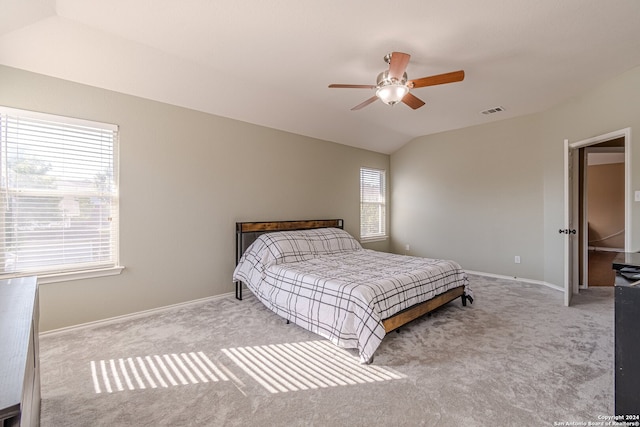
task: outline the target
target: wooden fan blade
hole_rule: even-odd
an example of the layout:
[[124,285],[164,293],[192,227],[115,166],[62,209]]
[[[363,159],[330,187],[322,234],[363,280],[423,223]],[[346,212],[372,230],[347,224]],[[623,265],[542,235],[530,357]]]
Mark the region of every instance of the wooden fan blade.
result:
[[419,108],[426,104],[425,103],[425,102],[410,93],[408,93],[403,97],[402,102],[404,103],[414,110]]
[[413,88],[419,88],[429,86],[444,84],[462,81],[466,75],[463,70],[447,73],[426,77],[408,81],[408,85]]
[[361,109],[376,101],[379,98],[376,96],[372,96],[374,97],[370,98],[354,107],[350,110],[355,111]]
[[332,88],[360,88],[373,89],[377,87],[374,85],[361,85],[341,84],[331,84],[327,87]]
[[389,77],[401,80],[410,60],[410,55],[405,53],[399,52],[392,52],[389,65]]

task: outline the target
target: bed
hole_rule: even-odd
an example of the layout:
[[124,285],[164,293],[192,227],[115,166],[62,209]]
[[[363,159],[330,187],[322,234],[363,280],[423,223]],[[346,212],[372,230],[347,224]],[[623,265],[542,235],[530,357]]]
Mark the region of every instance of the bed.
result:
[[357,349],[361,363],[371,363],[375,352],[386,334],[431,311],[458,298],[464,306],[473,299],[466,274],[457,262],[393,254],[364,249],[359,242],[344,230],[342,219],[326,220],[261,222],[236,222],[236,267],[232,276],[236,286],[236,298],[241,300],[243,283],[268,308],[285,319],[321,336],[341,347]]

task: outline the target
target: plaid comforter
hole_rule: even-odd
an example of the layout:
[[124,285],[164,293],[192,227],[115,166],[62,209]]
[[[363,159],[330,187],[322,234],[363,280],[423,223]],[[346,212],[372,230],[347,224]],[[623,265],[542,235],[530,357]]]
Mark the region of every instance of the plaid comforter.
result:
[[328,339],[338,346],[357,349],[362,363],[370,360],[385,334],[382,321],[404,309],[433,297],[455,287],[469,284],[466,275],[457,262],[398,255],[363,249],[357,241],[347,233],[338,229],[322,229],[297,232],[280,232],[264,234],[246,250],[234,273],[234,280],[246,283],[250,290],[272,311],[304,328]]

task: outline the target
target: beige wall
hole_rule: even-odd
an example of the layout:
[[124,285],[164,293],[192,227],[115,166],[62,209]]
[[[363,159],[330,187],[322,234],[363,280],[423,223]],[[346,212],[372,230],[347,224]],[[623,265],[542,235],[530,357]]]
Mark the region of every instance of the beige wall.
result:
[[633,201],[633,190],[640,190],[640,139],[637,134],[640,129],[640,88],[640,67],[637,67],[581,95],[548,110],[541,114],[544,167],[545,193],[544,207],[545,213],[545,261],[544,268],[546,281],[554,283],[562,283],[564,254],[562,238],[558,238],[558,229],[563,228],[563,139],[566,138],[573,143],[629,127],[631,131],[630,153],[631,157],[630,166],[632,171],[630,192],[625,197],[630,201],[631,211],[631,244],[630,251],[640,251],[640,204]]
[[[228,119],[14,69],[0,66],[0,105],[118,124],[120,128],[120,239],[121,263],[127,268],[118,276],[41,285],[41,330],[48,330],[229,292],[233,290],[231,278],[235,260],[234,222],[238,221],[325,218],[344,218],[346,231],[359,236],[359,170],[361,166],[389,169],[389,156]],[[375,244],[376,249],[388,250],[388,242]]]
[[624,163],[608,163],[610,164],[588,165],[587,170],[587,208],[589,228],[589,246],[605,248],[624,248],[624,233],[616,234],[625,229],[624,212],[624,177],[625,167]]
[[[563,236],[557,231],[564,226],[563,211],[563,147],[565,138],[575,142],[629,127],[632,128],[631,154],[632,184],[628,195],[632,210],[632,251],[640,251],[640,224],[639,203],[633,201],[633,190],[640,190],[640,138],[633,138],[634,131],[640,128],[640,68],[635,68],[581,95],[541,113],[445,133],[417,138],[391,155],[392,209],[391,231],[393,252],[404,252],[404,244],[409,241],[416,255],[451,257],[460,261],[466,269],[543,281],[556,286],[563,286]],[[521,255],[522,264],[514,264],[514,255]]]
[[[344,217],[347,231],[357,236],[359,219],[359,167],[390,168],[391,241],[375,244],[375,249],[404,253],[405,244],[411,244],[410,254],[457,259],[467,269],[563,284],[563,237],[557,233],[563,226],[563,140],[578,141],[628,127],[640,130],[640,67],[632,70],[586,93],[539,114],[417,138],[390,156],[322,141],[0,66],[0,105],[115,123],[121,126],[121,259],[126,268],[120,276],[43,285],[41,289],[42,331],[232,291],[231,275],[234,262],[234,222],[246,220]],[[631,142],[632,185],[627,198],[640,188],[640,138]],[[640,216],[637,202],[632,202],[632,251],[640,250]],[[515,255],[521,256],[522,264],[513,264]]]
[[[542,280],[543,240],[543,186],[539,137],[537,130],[539,125],[536,115],[417,138],[391,156],[393,214],[391,220],[392,250],[403,254],[408,242],[414,255],[453,259],[459,262],[465,269]],[[514,264],[514,256],[521,256],[521,264]]]

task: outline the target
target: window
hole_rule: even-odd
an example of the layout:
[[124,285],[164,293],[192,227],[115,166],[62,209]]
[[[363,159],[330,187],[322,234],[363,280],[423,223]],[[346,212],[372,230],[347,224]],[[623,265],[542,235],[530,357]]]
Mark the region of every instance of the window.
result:
[[386,198],[385,171],[367,168],[361,168],[360,173],[360,190],[361,196],[360,217],[361,236],[361,240],[374,239],[386,238]]
[[30,275],[45,276],[49,275],[72,278],[74,273],[87,278],[87,272],[114,269],[120,271],[118,256],[118,211],[117,154],[118,126],[0,107],[0,278]]

